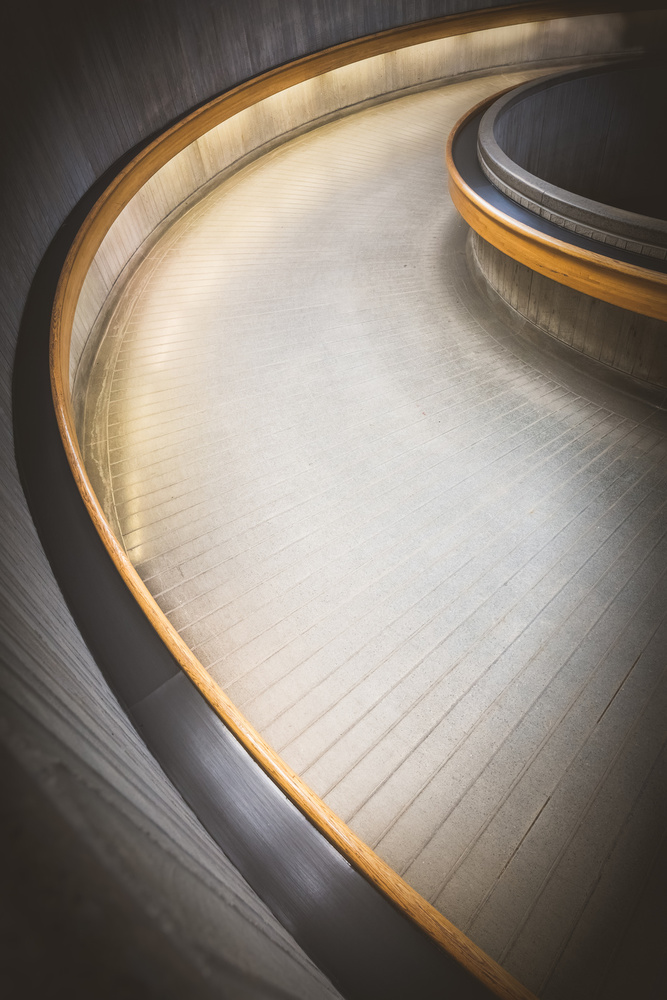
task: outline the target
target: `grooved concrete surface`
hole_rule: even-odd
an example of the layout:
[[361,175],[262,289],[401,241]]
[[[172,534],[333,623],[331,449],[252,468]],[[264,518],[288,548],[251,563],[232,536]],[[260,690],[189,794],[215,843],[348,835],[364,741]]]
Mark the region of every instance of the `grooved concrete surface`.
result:
[[465,230],[446,194],[443,148],[447,132],[464,109],[528,73],[478,79],[406,97],[325,126],[272,152],[219,187],[170,229],[135,273],[111,322],[96,366],[85,450],[127,551],[162,608],[210,672],[269,741],[344,820],[435,906],[534,991],[547,998],[604,996],[607,959],[622,940],[665,833],[666,596],[665,416],[521,345],[483,302],[465,270]]

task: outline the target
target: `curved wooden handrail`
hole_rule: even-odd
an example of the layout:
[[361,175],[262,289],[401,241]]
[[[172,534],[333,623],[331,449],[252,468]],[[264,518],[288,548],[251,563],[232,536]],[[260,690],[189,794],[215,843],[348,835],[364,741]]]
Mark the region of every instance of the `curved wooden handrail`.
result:
[[60,276],[52,311],[49,356],[53,399],[58,425],[70,468],[92,521],[114,563],[133,596],[162,641],[223,722],[282,791],[359,872],[369,879],[388,899],[496,995],[507,1000],[535,1000],[533,994],[503,969],[404,881],[347,827],[261,737],[200,663],[165,616],[135,570],[108,523],[85,470],[75,429],[69,383],[69,348],[77,303],[87,271],[108,230],[132,197],[168,161],[211,128],[265,98],[334,69],[408,46],[478,30],[567,16],[578,16],[623,8],[624,4],[575,4],[564,2],[514,5],[423,21],[347,42],[270,71],[240,85],[191,112],[148,145],[115,177],[88,215],[73,241]]
[[464,180],[454,162],[453,145],[461,131],[471,120],[508,91],[503,90],[479,103],[463,115],[450,132],[446,147],[446,162],[449,178],[449,189],[454,205],[464,219],[483,239],[513,259],[555,281],[617,306],[667,322],[667,274],[657,272],[585,249],[543,233],[511,217],[486,201]]

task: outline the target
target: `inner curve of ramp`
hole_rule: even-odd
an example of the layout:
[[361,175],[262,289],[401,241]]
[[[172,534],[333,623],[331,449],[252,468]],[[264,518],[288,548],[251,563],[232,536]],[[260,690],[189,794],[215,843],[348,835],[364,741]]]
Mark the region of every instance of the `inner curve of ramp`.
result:
[[395,870],[518,979],[544,998],[587,996],[602,979],[611,944],[620,941],[656,858],[664,828],[664,753],[666,602],[665,414],[517,341],[483,301],[465,265],[465,226],[448,200],[443,146],[451,126],[473,103],[535,74],[524,72],[482,77],[402,98],[330,123],[272,151],[214,189],[169,227],[133,272],[111,318],[93,370],[82,434],[87,465],[126,551],[164,612],[214,678],[291,767]]

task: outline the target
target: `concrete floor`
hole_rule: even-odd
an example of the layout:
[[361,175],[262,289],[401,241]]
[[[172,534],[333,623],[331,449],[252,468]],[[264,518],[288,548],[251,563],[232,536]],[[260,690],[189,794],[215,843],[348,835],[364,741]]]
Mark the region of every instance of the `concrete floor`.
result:
[[197,656],[267,739],[342,818],[421,893],[526,985],[546,998],[607,996],[609,955],[627,939],[628,921],[664,851],[667,682],[665,415],[519,342],[483,300],[465,268],[465,229],[447,196],[443,152],[446,135],[458,116],[486,95],[528,77],[525,73],[468,81],[400,99],[327,125],[270,153],[220,186],[168,230],[133,276],[107,331],[94,372],[86,451],[108,511],[143,579]]

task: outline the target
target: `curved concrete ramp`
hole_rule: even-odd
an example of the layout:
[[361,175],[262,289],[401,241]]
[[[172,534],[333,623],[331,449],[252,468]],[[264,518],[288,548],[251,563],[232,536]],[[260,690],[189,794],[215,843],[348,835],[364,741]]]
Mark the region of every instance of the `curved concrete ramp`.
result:
[[443,155],[446,134],[462,112],[487,95],[529,77],[525,73],[469,81],[407,97],[335,122],[279,148],[221,185],[166,231],[131,278],[112,318],[96,365],[85,430],[87,460],[128,553],[160,605],[213,676],[294,769],[399,873],[520,980],[543,997],[588,997],[603,984],[609,953],[621,939],[659,851],[664,825],[665,612],[665,415],[517,342],[472,288],[465,266],[465,228],[448,200]]

